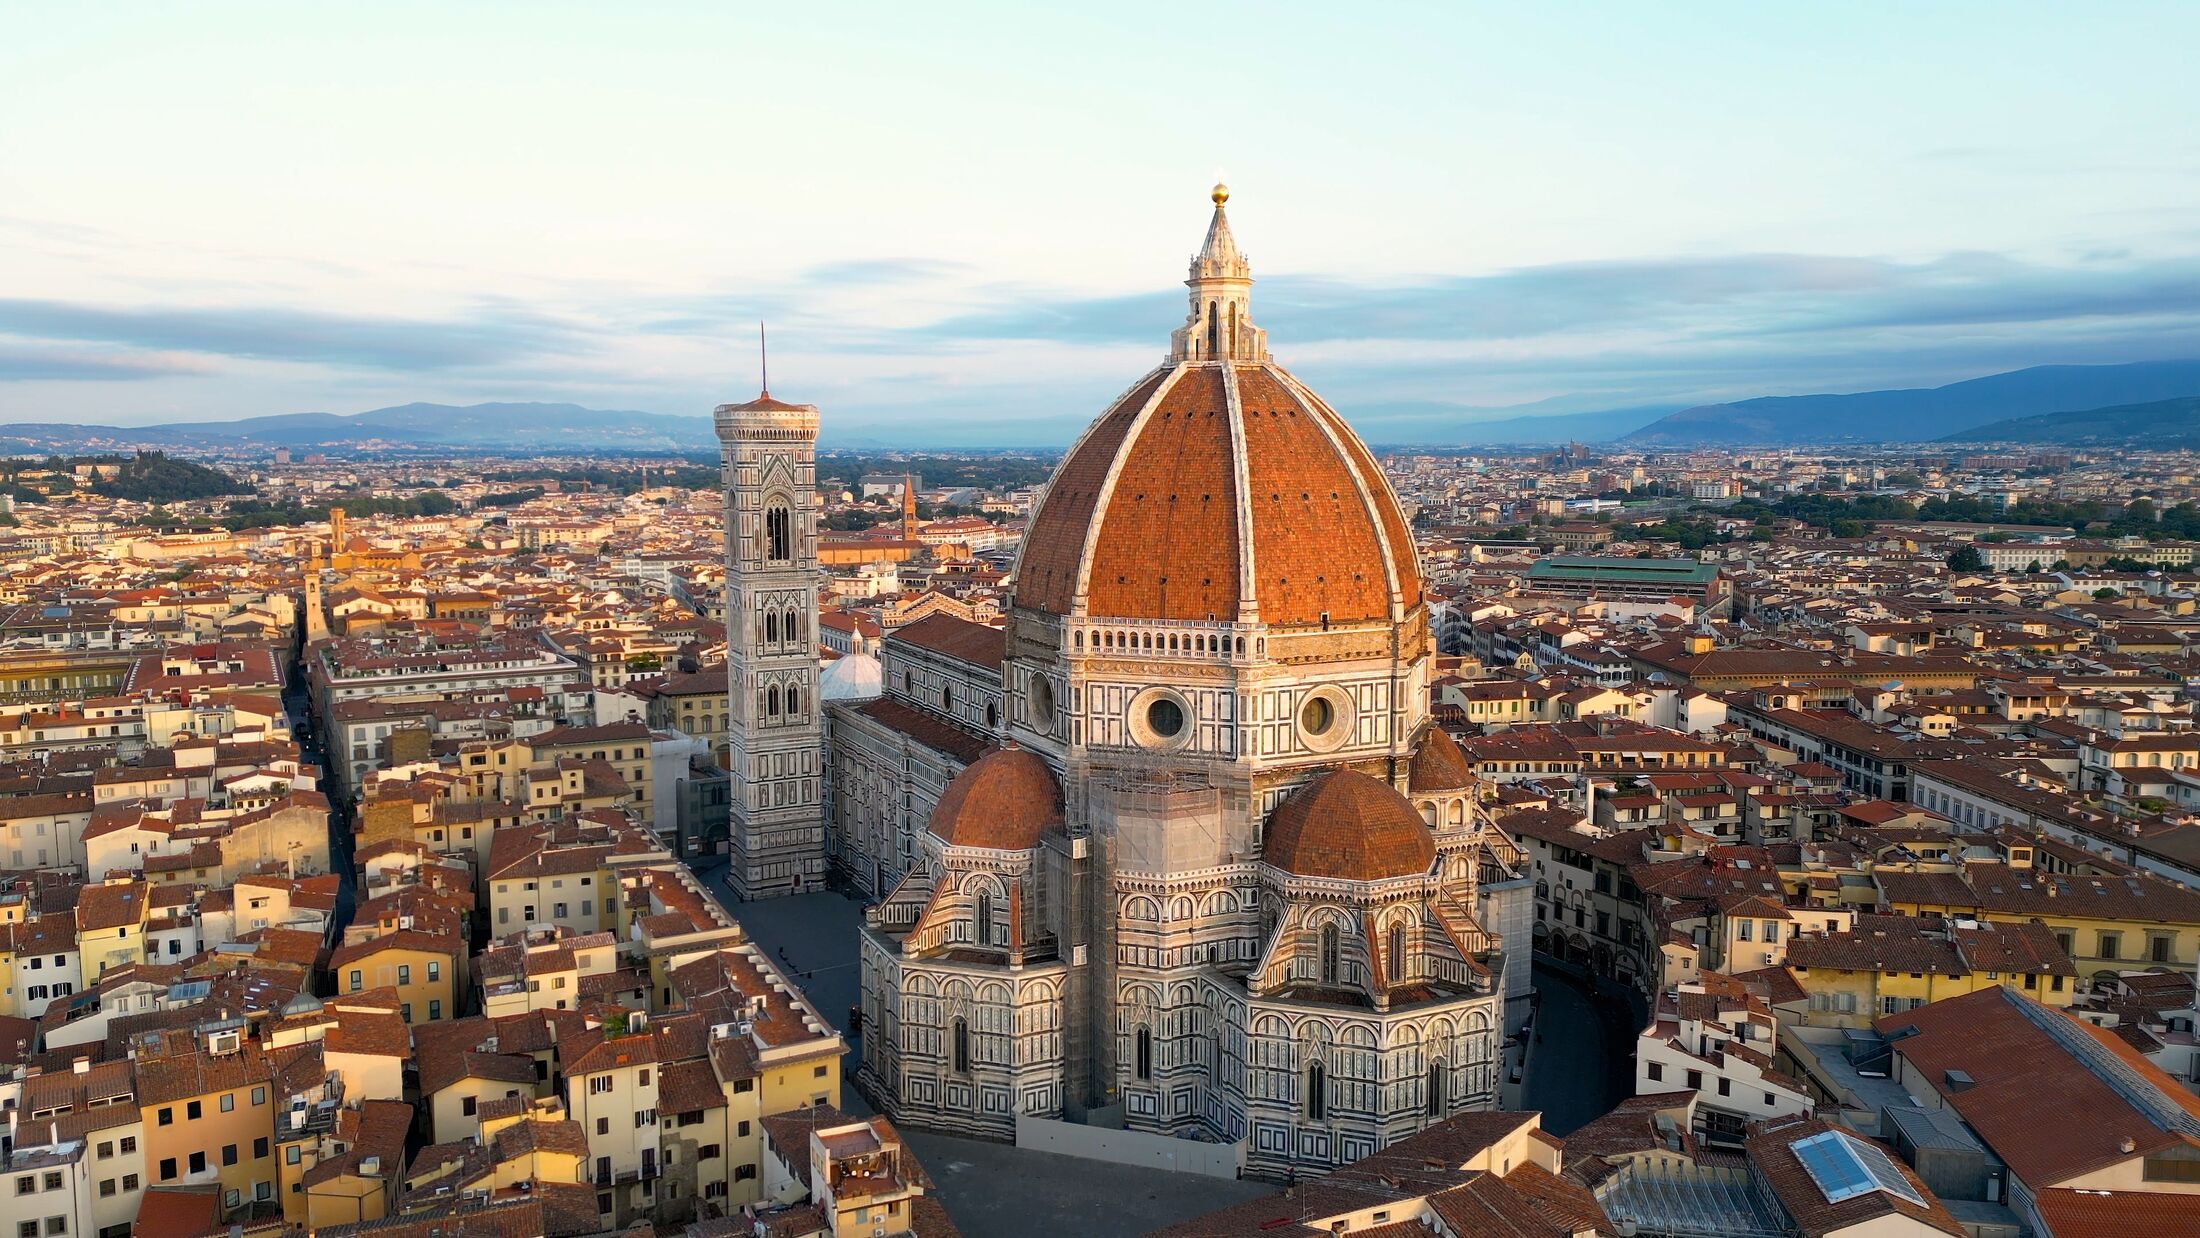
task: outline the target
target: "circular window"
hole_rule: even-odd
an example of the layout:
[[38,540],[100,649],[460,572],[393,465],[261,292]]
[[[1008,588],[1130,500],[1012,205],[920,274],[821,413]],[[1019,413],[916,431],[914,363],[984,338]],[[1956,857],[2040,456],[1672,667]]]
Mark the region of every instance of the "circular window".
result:
[[1026,700],[1032,726],[1042,731],[1049,730],[1053,725],[1056,707],[1055,693],[1050,680],[1043,675],[1032,675],[1027,683]]
[[1146,725],[1155,736],[1166,739],[1175,737],[1182,732],[1185,722],[1184,712],[1179,702],[1167,697],[1156,698],[1146,709]]
[[1348,743],[1355,725],[1356,713],[1350,698],[1334,686],[1321,686],[1307,693],[1302,699],[1298,713],[1299,741],[1306,748],[1320,752],[1334,751]]

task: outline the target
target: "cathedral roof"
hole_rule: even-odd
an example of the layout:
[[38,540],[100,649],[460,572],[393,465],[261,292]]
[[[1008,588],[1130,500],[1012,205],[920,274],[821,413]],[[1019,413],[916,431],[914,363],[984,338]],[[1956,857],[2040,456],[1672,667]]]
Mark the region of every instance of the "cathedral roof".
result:
[[1052,771],[1040,757],[1025,748],[1003,747],[985,755],[951,780],[930,818],[929,831],[950,846],[1016,851],[1034,849],[1048,827],[1059,828],[1063,820],[1063,792]]
[[1271,814],[1263,846],[1263,862],[1297,876],[1362,881],[1426,874],[1436,858],[1434,836],[1410,803],[1389,784],[1352,770],[1339,769],[1324,772],[1296,790]]
[[883,669],[880,660],[866,653],[851,652],[835,660],[820,673],[819,696],[822,701],[860,701],[878,698],[883,693]]
[[1431,726],[1413,754],[1409,767],[1409,786],[1411,790],[1430,792],[1454,791],[1473,786],[1479,781],[1471,761],[1456,740],[1440,726]]
[[1193,266],[1191,315],[1169,363],[1141,379],[1094,422],[1057,468],[1026,537],[1015,585],[1015,605],[1050,614],[1119,619],[1258,621],[1283,627],[1394,621],[1420,602],[1421,584],[1411,531],[1371,452],[1334,410],[1266,355],[1265,336],[1249,321],[1249,275],[1226,224],[1218,186],[1215,224]]

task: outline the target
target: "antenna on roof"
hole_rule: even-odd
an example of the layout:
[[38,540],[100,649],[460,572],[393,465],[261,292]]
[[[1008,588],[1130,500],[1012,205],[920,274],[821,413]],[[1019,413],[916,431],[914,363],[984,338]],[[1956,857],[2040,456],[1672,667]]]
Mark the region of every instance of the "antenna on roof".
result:
[[768,373],[768,352],[766,344],[766,331],[764,321],[759,320],[760,383],[761,395],[769,396]]

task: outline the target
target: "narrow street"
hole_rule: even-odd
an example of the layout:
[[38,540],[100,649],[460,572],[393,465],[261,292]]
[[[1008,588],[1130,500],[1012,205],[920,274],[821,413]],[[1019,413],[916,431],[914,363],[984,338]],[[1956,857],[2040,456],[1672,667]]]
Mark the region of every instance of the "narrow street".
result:
[[320,792],[330,801],[328,851],[330,868],[340,879],[333,924],[337,935],[350,924],[356,908],[357,896],[350,808],[334,790],[330,762],[318,724],[312,715],[310,699],[304,685],[302,668],[293,669],[283,693],[284,706],[301,749],[301,760],[320,769]]

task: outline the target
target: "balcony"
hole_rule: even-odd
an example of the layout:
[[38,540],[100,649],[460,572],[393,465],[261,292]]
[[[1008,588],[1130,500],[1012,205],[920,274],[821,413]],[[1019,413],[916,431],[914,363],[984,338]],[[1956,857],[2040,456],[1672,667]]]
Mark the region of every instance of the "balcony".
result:
[[637,1168],[610,1169],[599,1166],[591,1181],[596,1187],[609,1187],[640,1182],[651,1182],[662,1176],[662,1167],[650,1161]]

